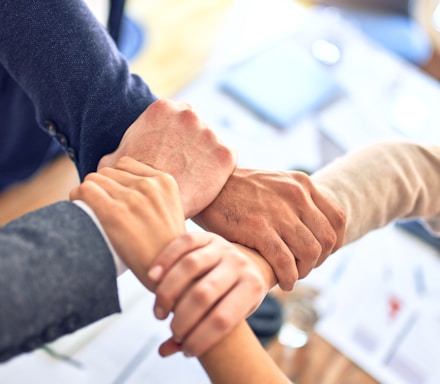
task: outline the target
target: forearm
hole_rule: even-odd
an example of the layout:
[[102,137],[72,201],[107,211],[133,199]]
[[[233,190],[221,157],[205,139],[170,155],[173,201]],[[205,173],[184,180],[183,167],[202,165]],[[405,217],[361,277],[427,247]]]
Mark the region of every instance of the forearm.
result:
[[386,142],[374,144],[356,152],[346,155],[315,173],[312,177],[317,186],[322,188],[343,210],[347,214],[345,244],[352,242],[370,231],[384,226],[396,218],[423,217],[432,217],[440,214],[440,201],[437,197],[440,187],[440,146],[421,146],[413,143],[399,142]]
[[[291,383],[288,379],[276,365],[266,352],[251,330],[246,322],[242,321],[233,331],[206,353],[199,358],[201,363],[211,380],[213,384],[240,384],[245,383],[272,384]],[[235,244],[238,249],[252,259],[259,267],[264,278],[267,283],[268,290],[276,284],[276,278],[272,269],[265,259],[257,252],[241,245]]]
[[247,324],[244,320],[237,328],[213,348],[198,359],[208,374],[213,384],[240,384],[245,383],[272,384],[291,383],[276,365],[263,348]]
[[52,0],[44,1],[17,0],[0,2],[0,63],[17,82],[30,98],[35,106],[37,120],[42,127],[49,128],[48,121],[52,122],[56,130],[50,130],[58,139],[63,137],[67,139],[66,145],[82,176],[96,169],[99,159],[105,154],[114,151],[126,129],[155,98],[140,78],[130,73],[127,62],[120,54],[107,32],[94,17],[85,4],[81,0],[61,1]]
[[18,354],[30,351],[61,336],[72,332],[104,317],[120,311],[114,264],[110,253],[98,230],[84,212],[73,204],[63,202],[35,211],[0,228],[0,356],[0,360],[5,360]]

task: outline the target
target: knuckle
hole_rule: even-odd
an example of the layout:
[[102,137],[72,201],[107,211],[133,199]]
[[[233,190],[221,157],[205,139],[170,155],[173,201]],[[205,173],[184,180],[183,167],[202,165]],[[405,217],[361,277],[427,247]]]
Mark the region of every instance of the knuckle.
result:
[[322,240],[322,252],[327,253],[331,252],[331,251],[334,247],[337,241],[337,236],[335,232],[333,231],[327,231],[324,236]]
[[195,112],[195,111],[189,108],[186,108],[179,111],[180,118],[185,125],[196,126],[203,126],[201,121],[199,117]]
[[345,213],[343,210],[339,209],[338,209],[335,216],[335,226],[338,228],[345,228],[347,218]]
[[204,233],[192,232],[187,232],[183,234],[182,234],[180,238],[183,243],[189,248],[195,248],[198,243],[198,236],[203,235],[204,235]]
[[87,175],[83,182],[79,185],[78,190],[85,193],[89,191],[89,190],[93,188],[93,178],[88,175]]
[[225,313],[221,312],[218,312],[213,315],[212,319],[212,323],[214,328],[217,332],[225,332],[227,331],[233,326],[232,321]]
[[201,283],[196,287],[194,288],[192,293],[192,297],[194,301],[197,305],[204,306],[210,304],[211,300],[211,284],[205,283]]
[[[88,174],[87,174],[84,179],[82,183],[83,184],[87,183],[88,182],[92,182],[97,179],[97,174],[96,172],[92,172]],[[108,167],[105,167],[101,169],[104,170]]]
[[310,262],[317,262],[315,261],[319,258],[323,251],[323,248],[319,242],[315,239],[314,240],[309,246],[308,249],[309,258],[308,259],[312,261]]
[[292,178],[298,183],[308,188],[312,187],[313,184],[309,175],[308,176],[305,172],[299,171],[293,171],[291,174]]
[[[129,164],[130,164],[135,160],[127,156],[123,156],[119,158],[116,164],[116,168],[119,167]],[[109,167],[105,167],[101,169],[108,168]]]
[[166,190],[173,192],[178,192],[178,186],[177,182],[174,177],[170,174],[166,173],[163,173],[158,176],[162,185],[163,185]]
[[216,156],[217,154],[217,159],[221,164],[225,166],[229,166],[233,167],[235,164],[235,157],[231,149],[225,145],[221,144],[218,145]]
[[137,177],[134,182],[136,190],[141,191],[139,192],[143,193],[151,188],[151,184],[148,178],[142,177]]
[[193,253],[189,253],[181,262],[182,266],[183,266],[184,270],[189,271],[197,270],[200,263],[200,258],[193,254]]
[[308,196],[309,196],[308,191],[306,191],[303,185],[296,183],[290,183],[288,187],[288,191],[290,196],[292,196],[295,200],[295,204],[301,206],[301,205],[305,205],[307,204]]

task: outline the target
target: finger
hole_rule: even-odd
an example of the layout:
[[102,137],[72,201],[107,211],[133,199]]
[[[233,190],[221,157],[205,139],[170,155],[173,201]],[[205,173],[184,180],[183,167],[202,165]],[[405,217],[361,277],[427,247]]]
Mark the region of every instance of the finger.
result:
[[214,252],[209,252],[203,249],[193,251],[183,256],[166,274],[156,289],[156,299],[154,309],[157,319],[164,319],[168,316],[169,312],[173,310],[176,304],[185,293],[189,287],[199,279],[218,265],[220,261],[220,256]]
[[69,200],[72,201],[77,200],[79,199],[80,187],[81,185],[74,187],[69,193]]
[[[115,175],[109,176],[99,173],[92,173],[87,175],[85,179],[86,182],[89,181],[94,183],[100,187],[103,190],[111,197],[116,198],[114,199],[119,199],[126,196],[127,191],[126,187],[117,180],[116,179]],[[126,176],[122,176],[121,179]],[[120,170],[116,172],[121,172]]]
[[150,267],[148,274],[150,279],[154,282],[158,283],[172,266],[175,263],[185,254],[194,250],[205,246],[210,243],[211,239],[203,233],[186,233],[174,239],[169,243],[165,247],[154,259]]
[[[290,229],[287,234],[281,233],[286,242],[288,247],[295,256],[296,267],[298,275],[297,274],[298,279],[301,279],[308,275],[312,269],[316,266],[317,261],[321,255],[322,251],[322,248],[314,233],[311,231],[310,226],[306,224],[298,218],[295,222],[291,224]],[[316,225],[315,221],[311,226]],[[306,223],[310,219],[307,218]]]
[[[83,198],[87,198],[88,200],[89,193],[95,193],[89,189],[93,187],[95,190],[97,186],[93,181],[96,176],[96,172],[92,172],[87,175],[82,183],[72,189],[69,194],[69,198],[71,201],[76,200],[83,200],[84,202]],[[94,186],[91,184],[95,184]]]
[[[343,245],[345,234],[345,226],[346,220],[344,212],[329,198],[315,188],[312,192],[312,198],[317,206],[327,218],[335,234],[336,238],[333,242],[333,246],[326,256],[330,255],[337,250]],[[324,258],[323,260],[319,260],[319,265],[326,259]],[[328,239],[327,241],[331,242],[332,239]]]
[[[179,301],[174,311],[174,316],[171,325],[174,339],[178,342],[182,341],[191,330],[215,307],[222,301],[224,296],[238,283],[238,276],[231,270],[225,262],[208,273],[197,283],[186,292]],[[230,316],[236,315],[229,313]]]
[[150,176],[139,176],[124,170],[106,167],[102,168],[98,171],[98,175],[103,176],[116,182],[125,187],[133,189],[137,189],[139,181],[143,182],[148,183]]
[[171,355],[182,350],[181,344],[177,343],[171,338],[161,344],[159,348],[159,353],[162,357],[166,357]]
[[[182,350],[186,356],[200,356],[213,347],[228,334],[244,319],[254,311],[260,303],[264,295],[262,292],[260,301],[255,300],[255,294],[253,294],[254,300],[243,300],[242,292],[231,289],[219,303],[187,336],[182,343]],[[252,288],[242,285],[241,287],[237,285],[236,288],[240,287],[243,291],[252,292]]]
[[102,188],[99,184],[95,182],[90,179],[84,181],[81,185],[72,190],[70,198],[73,200],[79,200],[83,201],[88,204],[93,211],[100,217],[106,217],[107,214],[109,214],[109,208],[114,202],[113,198],[108,194],[106,190]]
[[[266,236],[261,236],[256,239],[255,248],[261,253],[271,266],[277,278],[279,286],[283,291],[289,291],[293,289],[295,284],[298,279],[298,272],[295,255],[286,243],[278,233],[272,229],[266,229]],[[286,223],[285,226],[292,232],[292,225]]]
[[124,171],[134,175],[145,177],[151,177],[159,175],[164,173],[148,165],[140,162],[128,156],[124,156],[119,159],[114,168],[118,170]]
[[[318,207],[316,210],[301,217],[302,221],[314,238],[315,239],[309,239],[311,243],[315,240],[315,244],[310,244],[309,261],[313,263],[312,268],[316,267],[319,261],[319,260],[327,258],[335,247],[337,236],[336,231],[326,216]],[[316,206],[315,202],[312,204]]]

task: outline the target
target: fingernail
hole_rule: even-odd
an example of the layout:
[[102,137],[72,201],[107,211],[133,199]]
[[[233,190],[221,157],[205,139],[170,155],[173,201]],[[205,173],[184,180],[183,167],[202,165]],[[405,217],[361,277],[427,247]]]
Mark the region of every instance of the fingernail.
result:
[[185,351],[183,353],[185,357],[190,358],[195,356],[190,352],[186,351]]
[[163,320],[167,318],[168,316],[168,312],[163,308],[159,306],[157,306],[154,308],[154,312],[157,318],[161,320]]
[[149,270],[148,275],[148,276],[152,281],[156,282],[162,277],[163,271],[163,267],[159,265],[157,265],[155,266]]

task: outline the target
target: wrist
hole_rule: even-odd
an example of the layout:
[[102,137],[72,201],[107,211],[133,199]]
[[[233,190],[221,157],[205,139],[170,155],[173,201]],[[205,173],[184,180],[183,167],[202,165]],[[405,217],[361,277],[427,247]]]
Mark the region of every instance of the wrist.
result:
[[266,285],[265,290],[267,292],[276,285],[277,285],[278,281],[274,272],[272,268],[268,262],[257,252],[251,249],[240,244],[235,243],[234,245],[242,252],[248,256],[257,266]]

